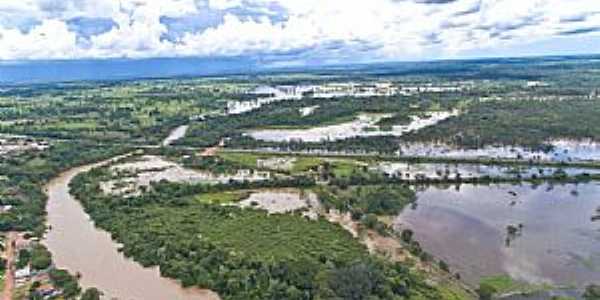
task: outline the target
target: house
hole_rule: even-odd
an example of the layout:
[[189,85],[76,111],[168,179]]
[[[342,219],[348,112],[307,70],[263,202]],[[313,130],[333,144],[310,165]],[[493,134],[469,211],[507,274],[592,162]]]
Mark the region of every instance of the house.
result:
[[[11,210],[14,207],[11,205],[0,205],[0,213],[5,213]],[[1,177],[0,179],[1,181]]]
[[31,275],[31,269],[29,265],[21,269],[15,271],[15,278],[16,280],[29,278]]

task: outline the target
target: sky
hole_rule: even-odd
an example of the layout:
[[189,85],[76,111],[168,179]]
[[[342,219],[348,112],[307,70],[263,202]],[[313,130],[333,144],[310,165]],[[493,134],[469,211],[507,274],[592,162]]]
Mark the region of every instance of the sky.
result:
[[584,54],[600,53],[600,0],[594,0],[17,0],[0,0],[0,63],[14,61],[102,59],[113,58],[209,57],[250,57],[275,66],[421,60],[499,56]]

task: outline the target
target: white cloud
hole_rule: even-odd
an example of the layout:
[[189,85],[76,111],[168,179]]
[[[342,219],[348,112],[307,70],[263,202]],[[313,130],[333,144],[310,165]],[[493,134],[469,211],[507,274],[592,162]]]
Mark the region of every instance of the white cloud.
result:
[[214,9],[220,9],[222,10],[241,6],[243,1],[239,0],[210,0],[209,3],[209,7],[213,8]]
[[[394,0],[174,0],[44,0],[0,1],[0,60],[31,59],[182,56],[206,56],[249,55],[262,53],[266,55],[305,50],[328,59],[354,57],[360,60],[400,59],[427,55],[452,56],[468,51],[556,38],[572,34],[595,34],[600,28],[600,5],[594,0],[458,0],[443,4],[432,1]],[[223,12],[222,23],[213,27],[178,34],[176,40],[164,38],[170,29],[160,21],[162,17],[177,18],[199,15],[207,10]],[[112,19],[115,24],[110,30],[91,36],[81,36],[69,30],[66,22],[77,17]]]

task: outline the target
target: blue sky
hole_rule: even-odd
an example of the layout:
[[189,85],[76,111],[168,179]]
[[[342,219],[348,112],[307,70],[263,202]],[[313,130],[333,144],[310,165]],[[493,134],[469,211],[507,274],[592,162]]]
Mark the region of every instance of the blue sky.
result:
[[501,56],[600,53],[600,1],[594,0],[235,0],[0,0],[0,61],[76,59],[137,58],[172,57],[227,57],[246,56],[275,65],[330,64],[334,63],[415,60]]

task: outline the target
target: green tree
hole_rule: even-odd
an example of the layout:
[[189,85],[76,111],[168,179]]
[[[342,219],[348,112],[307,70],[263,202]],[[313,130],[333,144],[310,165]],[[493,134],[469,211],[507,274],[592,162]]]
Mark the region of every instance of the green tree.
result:
[[413,235],[413,231],[409,229],[406,229],[401,232],[401,239],[406,243],[410,243],[412,240]]
[[480,300],[491,300],[493,296],[497,291],[492,285],[485,283],[481,283],[477,291]]
[[42,270],[47,268],[51,265],[52,261],[51,254],[44,246],[40,245],[35,245],[37,246],[34,246],[31,252],[31,264],[32,268],[38,270]]
[[593,284],[587,286],[584,294],[583,295],[584,299],[589,300],[600,300],[600,285],[597,285]]
[[99,300],[102,294],[97,288],[93,288],[93,287],[85,290],[80,299],[83,300]]
[[352,265],[334,270],[329,278],[328,284],[331,291],[333,291],[340,299],[357,300],[367,299],[379,291],[384,282],[384,277],[378,268],[373,264],[360,262]]

